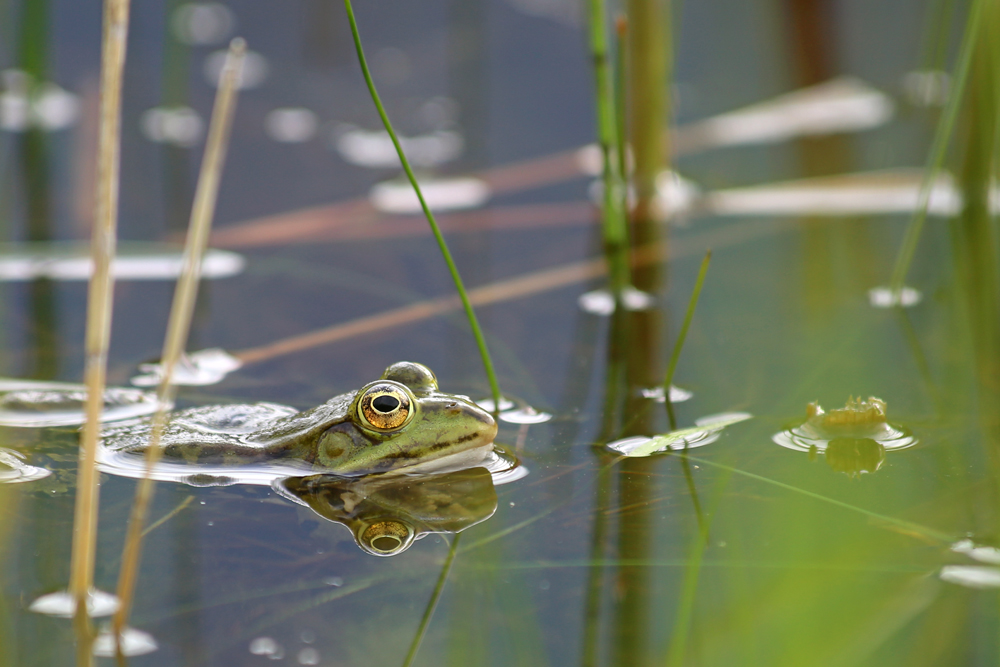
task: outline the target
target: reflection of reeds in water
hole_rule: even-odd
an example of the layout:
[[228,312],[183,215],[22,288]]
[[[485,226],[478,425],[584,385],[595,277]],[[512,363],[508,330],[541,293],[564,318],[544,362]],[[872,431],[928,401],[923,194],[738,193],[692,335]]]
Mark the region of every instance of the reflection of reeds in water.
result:
[[113,277],[110,270],[116,247],[120,145],[121,95],[128,26],[129,0],[106,0],[104,7],[104,20],[101,65],[101,106],[94,227],[92,235],[93,272],[89,286],[85,351],[85,382],[88,388],[85,422],[82,433],[75,515],[70,584],[70,592],[77,601],[77,617],[85,617],[87,597],[92,587],[97,530],[98,487],[95,461],[103,400],[110,333],[113,287]]
[[166,412],[177,392],[172,384],[174,368],[184,352],[195,304],[201,271],[201,260],[206,248],[211,227],[232,120],[246,43],[241,38],[232,41],[223,69],[211,118],[209,133],[193,204],[182,270],[174,296],[161,361],[163,372],[158,389],[159,409],[154,417],[149,446],[146,450],[146,476],[138,483],[124,548],[118,585],[119,609],[114,618],[113,626],[114,636],[119,636],[128,619],[134,594],[140,556],[143,527],[153,492],[153,481],[149,476],[161,453],[160,442],[166,422]]

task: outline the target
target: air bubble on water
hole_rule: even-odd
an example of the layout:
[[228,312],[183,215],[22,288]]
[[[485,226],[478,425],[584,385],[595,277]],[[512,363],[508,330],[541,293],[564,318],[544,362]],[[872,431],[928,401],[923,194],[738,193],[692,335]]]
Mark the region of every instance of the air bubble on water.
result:
[[[125,626],[119,635],[122,655],[129,657],[147,654],[158,650],[158,645],[153,636],[146,632]],[[93,655],[100,657],[114,657],[117,653],[116,641],[112,631],[103,631],[95,638],[92,648]]]
[[[490,398],[486,398],[475,401],[475,403],[485,410],[491,413],[495,411],[495,402]],[[516,407],[515,403],[507,398],[501,397],[499,410],[503,411],[512,409]]]
[[876,308],[889,308],[897,306],[908,307],[914,306],[921,302],[922,298],[922,293],[914,288],[904,286],[901,290],[895,292],[888,287],[881,286],[871,289],[868,293],[870,305]]
[[[243,65],[238,84],[239,89],[251,89],[260,86],[266,79],[269,73],[270,66],[266,58],[259,53],[247,50],[244,56]],[[228,51],[220,50],[210,54],[204,62],[203,73],[208,83],[214,87],[218,87]]]
[[25,456],[19,452],[12,450],[0,448],[0,483],[21,483],[33,481],[47,477],[52,474],[50,470],[25,463]]
[[314,648],[308,647],[300,650],[297,655],[297,662],[302,665],[317,665],[320,661],[320,653]]
[[319,124],[316,114],[307,108],[277,108],[267,114],[264,120],[265,133],[273,140],[284,143],[300,143],[308,141],[315,136]]
[[[210,348],[183,355],[174,368],[172,376],[172,384],[190,386],[206,386],[220,383],[228,374],[242,367],[242,360],[219,348]],[[136,386],[149,387],[158,386],[163,376],[163,369],[160,363],[139,364],[138,370],[143,374],[131,377],[131,383]]]
[[951,81],[949,73],[939,70],[919,70],[909,72],[903,76],[902,85],[906,97],[914,106],[931,107],[937,107],[944,106],[948,100],[951,87]]
[[168,144],[183,148],[187,148],[197,145],[202,138],[205,124],[198,112],[188,106],[177,106],[175,107],[156,107],[146,110],[140,118],[140,127],[145,137],[152,142]]
[[52,83],[46,83],[41,85],[35,94],[32,110],[35,124],[42,130],[53,131],[64,129],[73,125],[79,117],[80,103],[77,96]]
[[[86,421],[85,411],[86,387],[80,384],[0,378],[0,425],[18,427],[45,427],[79,425]],[[104,409],[100,416],[103,422],[125,419],[152,414],[160,405],[154,393],[136,389],[108,387],[104,394]]]
[[222,43],[234,32],[236,20],[233,12],[227,7],[219,3],[209,2],[207,3],[189,3],[178,6],[171,18],[171,25],[174,35],[180,42],[191,45],[202,46]]
[[323,580],[325,584],[335,587],[339,587],[343,585],[343,579],[340,577],[333,576],[335,577],[328,577]]
[[305,630],[300,633],[300,638],[303,643],[310,644],[316,641],[316,633],[310,630]]
[[[641,389],[641,397],[660,403],[665,403],[663,386]],[[671,385],[670,390],[670,397],[671,403],[677,403],[687,401],[693,397],[693,393],[687,390]]]
[[499,419],[508,423],[521,424],[534,424],[543,423],[551,420],[553,416],[549,413],[538,411],[530,406],[525,406],[520,408],[511,410],[503,411],[499,412]]
[[[578,297],[578,304],[581,310],[590,314],[601,316],[610,316],[615,310],[616,306],[614,296],[610,291],[602,289],[584,293]],[[627,311],[643,311],[648,310],[655,306],[656,300],[654,296],[630,286],[626,286],[622,291],[621,300]]]
[[249,645],[249,652],[254,655],[271,656],[281,650],[280,646],[272,637],[262,636],[252,640]]

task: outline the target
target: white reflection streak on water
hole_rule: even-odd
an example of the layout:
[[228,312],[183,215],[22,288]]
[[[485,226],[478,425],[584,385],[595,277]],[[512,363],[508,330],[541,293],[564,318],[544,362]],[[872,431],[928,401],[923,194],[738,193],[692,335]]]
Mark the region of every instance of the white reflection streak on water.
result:
[[[88,281],[93,269],[92,259],[83,253],[49,252],[28,250],[0,251],[0,281],[13,282],[35,280],[41,278],[63,281]],[[178,278],[183,265],[183,254],[178,253],[122,254],[117,256],[112,263],[112,272],[117,280],[169,280]],[[202,267],[202,277],[209,279],[225,278],[237,275],[245,268],[245,259],[240,255],[231,251],[207,250]]]

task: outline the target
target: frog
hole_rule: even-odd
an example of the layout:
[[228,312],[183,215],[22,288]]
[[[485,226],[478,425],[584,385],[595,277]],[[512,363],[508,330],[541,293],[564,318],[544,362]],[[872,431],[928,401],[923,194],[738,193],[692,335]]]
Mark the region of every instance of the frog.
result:
[[[426,365],[402,360],[389,366],[380,377],[356,390],[341,394],[316,407],[302,412],[286,406],[268,403],[202,406],[174,412],[168,416],[160,442],[163,459],[205,465],[241,466],[279,462],[304,470],[351,477],[396,473],[418,474],[423,472],[469,468],[483,462],[492,452],[498,425],[491,414],[464,396],[440,392],[435,374]],[[102,431],[103,446],[112,452],[143,453],[150,445],[154,417],[144,417],[110,425]]]

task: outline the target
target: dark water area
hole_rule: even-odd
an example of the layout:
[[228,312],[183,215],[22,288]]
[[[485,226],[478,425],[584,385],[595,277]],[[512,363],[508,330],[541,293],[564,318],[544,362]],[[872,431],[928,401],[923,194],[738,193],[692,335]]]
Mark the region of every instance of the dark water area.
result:
[[[396,665],[419,643],[413,665],[995,665],[1000,557],[997,522],[997,359],[995,216],[976,210],[970,165],[985,112],[963,108],[947,166],[957,181],[937,194],[907,282],[923,295],[913,308],[874,308],[868,290],[888,283],[944,101],[921,72],[950,68],[968,8],[944,3],[825,1],[675,3],[674,164],[692,201],[665,217],[650,310],[606,316],[581,308],[579,298],[607,285],[600,267],[599,211],[591,204],[593,175],[568,153],[595,141],[593,82],[582,8],[564,0],[495,0],[485,3],[357,4],[359,28],[386,108],[426,180],[474,175],[488,195],[463,208],[437,210],[466,285],[475,290],[533,276],[532,288],[476,306],[506,395],[553,418],[533,425],[500,420],[496,442],[516,453],[528,475],[481,489],[481,478],[429,487],[406,510],[439,527],[388,559],[363,550],[343,517],[364,492],[398,513],[402,490],[333,486],[328,514],[265,481],[221,485],[206,476],[158,483],[143,559],[131,625],[155,639],[156,650],[127,659],[139,665]],[[245,264],[202,283],[187,350],[223,348],[245,362],[215,385],[179,387],[178,407],[263,401],[306,409],[372,382],[394,361],[413,360],[434,369],[443,391],[483,399],[491,393],[467,323],[458,308],[350,331],[359,321],[453,295],[454,286],[421,217],[378,201],[379,184],[400,177],[359,70],[343,6],[318,0],[273,5],[233,0],[185,24],[194,4],[133,4],[125,80],[119,236],[124,242],[177,242],[186,226],[213,96],[205,64],[236,34],[247,39],[258,81],[241,91],[210,246],[239,254]],[[0,4],[0,103],[17,92],[16,68],[71,93],[62,121],[20,120],[0,106],[0,377],[81,382],[87,283],[55,274],[14,277],[25,243],[87,241],[92,218],[101,14],[99,4],[32,0]],[[78,438],[76,427],[0,428],[0,447],[53,474],[0,488],[0,665],[68,665],[76,656],[72,622],[31,612],[31,602],[68,585]],[[701,448],[626,459],[606,449],[608,440],[671,431],[663,403],[640,395],[661,380],[707,248],[713,259],[673,383],[693,396],[673,405],[678,429],[715,413],[750,412]],[[139,365],[159,357],[174,281],[119,278],[116,290],[108,384],[126,387]],[[135,479],[102,472],[96,587],[114,591]],[[812,107],[708,130],[702,121],[842,77],[853,81]],[[885,401],[885,418],[840,428],[832,410],[871,396]],[[818,423],[820,445],[778,446],[776,433]],[[898,450],[872,434],[884,421],[906,430],[917,443]],[[331,341],[280,347],[316,331],[330,331]],[[819,108],[823,130],[791,131]],[[421,623],[438,586],[440,597],[420,641]],[[425,516],[452,506],[461,521]],[[807,422],[811,401],[827,411]],[[17,460],[0,458],[0,479]]]

